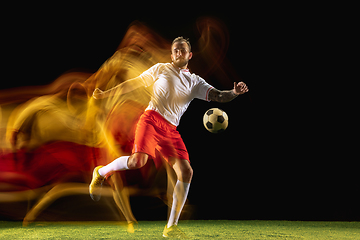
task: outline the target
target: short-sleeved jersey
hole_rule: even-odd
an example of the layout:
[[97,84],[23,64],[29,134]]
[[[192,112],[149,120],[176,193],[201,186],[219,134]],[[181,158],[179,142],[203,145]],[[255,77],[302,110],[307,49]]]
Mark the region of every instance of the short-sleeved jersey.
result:
[[191,101],[196,98],[208,101],[208,93],[213,87],[202,78],[195,74],[191,74],[188,69],[180,69],[169,63],[158,63],[147,70],[140,75],[141,78],[144,82],[145,86],[151,86],[153,83],[153,94],[146,110],[154,110],[160,114],[173,125],[178,126],[181,117],[188,107]]

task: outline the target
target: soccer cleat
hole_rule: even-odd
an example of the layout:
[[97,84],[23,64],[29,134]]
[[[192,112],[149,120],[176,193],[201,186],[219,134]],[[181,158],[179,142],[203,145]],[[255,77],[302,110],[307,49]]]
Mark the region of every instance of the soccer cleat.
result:
[[163,233],[163,237],[176,238],[182,239],[186,239],[188,238],[185,233],[178,228],[177,225],[174,225],[169,228],[168,228],[166,224]]
[[99,201],[101,197],[101,191],[103,183],[105,179],[105,178],[100,175],[98,171],[103,166],[99,166],[94,169],[93,174],[92,180],[89,186],[89,190],[90,196],[94,201]]

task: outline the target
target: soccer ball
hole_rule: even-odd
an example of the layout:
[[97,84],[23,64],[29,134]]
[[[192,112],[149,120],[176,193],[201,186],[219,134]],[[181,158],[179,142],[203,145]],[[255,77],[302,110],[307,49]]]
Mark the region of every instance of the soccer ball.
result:
[[208,110],[207,110],[205,114],[204,113],[203,122],[205,127],[209,132],[214,133],[218,133],[222,132],[227,128],[228,124],[228,118],[227,114],[223,110],[216,108],[212,108]]

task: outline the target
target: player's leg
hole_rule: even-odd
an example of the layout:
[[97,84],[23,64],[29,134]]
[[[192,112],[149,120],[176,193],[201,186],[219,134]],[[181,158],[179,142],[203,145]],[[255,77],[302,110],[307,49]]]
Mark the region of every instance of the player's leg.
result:
[[130,169],[135,169],[140,168],[145,165],[148,159],[149,154],[154,157],[155,153],[155,148],[158,142],[156,137],[157,133],[154,127],[157,123],[149,124],[149,115],[146,111],[141,117],[137,124],[135,134],[133,153],[131,156],[123,156],[115,160],[104,167],[99,169],[99,174],[104,177],[110,174],[115,171],[120,171]]
[[104,177],[109,175],[113,172],[117,171],[121,171],[129,169],[137,169],[143,167],[146,163],[148,159],[148,154],[144,153],[135,153],[130,156],[123,156],[116,159],[112,162],[105,166],[100,168],[98,171],[100,175],[100,176]]
[[90,197],[95,201],[99,201],[101,197],[101,192],[102,186],[106,176],[116,171],[124,170],[128,169],[127,163],[129,158],[129,156],[123,156],[121,157],[116,159],[107,165],[105,166],[98,166],[93,170],[93,174],[91,184],[90,182],[89,189]]
[[145,153],[140,152],[136,152],[131,155],[128,161],[128,168],[131,169],[137,169],[142,167],[146,165],[148,158],[149,160],[149,155]]
[[174,187],[173,196],[173,201],[168,222],[164,229],[163,236],[168,237],[173,235],[177,237],[185,236],[183,232],[177,228],[178,221],[182,210],[186,201],[191,181],[193,175],[193,171],[189,161],[184,159],[174,159],[170,162],[177,176],[177,181]]
[[98,201],[101,196],[100,191],[105,177],[116,171],[121,171],[129,169],[136,169],[141,167],[145,165],[149,157],[155,155],[155,149],[157,142],[158,137],[156,137],[157,133],[154,127],[157,124],[151,122],[151,117],[149,120],[149,114],[147,110],[140,118],[137,124],[135,135],[133,153],[131,156],[123,156],[116,159],[107,165],[105,166],[99,166],[95,168],[93,174],[93,178],[90,184],[89,189],[90,195],[93,200]]
[[177,176],[177,181],[174,187],[173,197],[173,201],[171,210],[167,226],[170,227],[178,224],[178,222],[181,212],[186,201],[193,173],[193,171],[188,160],[181,159],[176,159],[173,165],[172,166]]
[[135,217],[132,212],[131,205],[130,207],[129,193],[128,189],[123,187],[123,181],[119,172],[112,174],[112,181],[111,181],[113,189],[114,189],[113,194],[113,198],[120,211],[124,216],[128,224],[127,225],[127,230],[130,234],[135,232],[135,230],[134,226],[136,226],[137,221]]
[[116,159],[107,165],[103,167],[99,168],[99,175],[104,177],[110,174],[115,171],[120,171],[130,169],[135,169],[140,168],[145,165],[150,155],[151,156],[155,156],[155,148],[158,142],[157,132],[155,129],[156,124],[151,116],[151,111],[145,111],[142,115],[137,123],[135,133],[134,145],[131,156],[123,156]]
[[189,161],[184,159],[172,159],[170,162],[177,176],[178,181],[184,182],[186,183],[190,183],[192,179],[193,174],[193,170],[191,166]]
[[135,169],[143,167],[146,163],[148,159],[148,155],[145,153],[135,153],[130,156],[123,156],[116,159],[107,165],[105,166],[99,166],[94,169],[93,173],[93,177],[91,182],[89,186],[89,190],[91,198],[95,201],[99,200],[101,196],[101,190],[103,182],[106,176],[110,175],[116,171],[121,171],[129,169]]
[[112,172],[125,170],[129,169],[128,164],[128,160],[130,156],[123,156],[114,160],[105,166],[103,166],[100,168],[98,170],[99,175],[104,178],[105,177],[111,174]]

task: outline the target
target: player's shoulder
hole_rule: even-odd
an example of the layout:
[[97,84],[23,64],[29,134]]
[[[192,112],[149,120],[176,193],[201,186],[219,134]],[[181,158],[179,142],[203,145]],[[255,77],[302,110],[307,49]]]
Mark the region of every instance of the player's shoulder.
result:
[[198,75],[194,73],[190,73],[190,74],[192,81],[199,82],[205,81],[203,78]]
[[171,70],[169,69],[173,68],[173,67],[171,63],[157,63],[160,65],[158,66],[164,69],[166,69],[164,68]]
[[166,66],[166,64],[164,63],[156,63],[143,73],[144,74],[149,74],[153,76],[157,76],[158,75],[163,71]]
[[169,67],[168,64],[169,63],[157,63],[150,68],[151,69],[154,71],[158,71],[157,72],[164,70],[164,69]]
[[152,66],[158,68],[168,67],[170,67],[168,66],[172,64],[169,63],[157,63],[154,65]]

